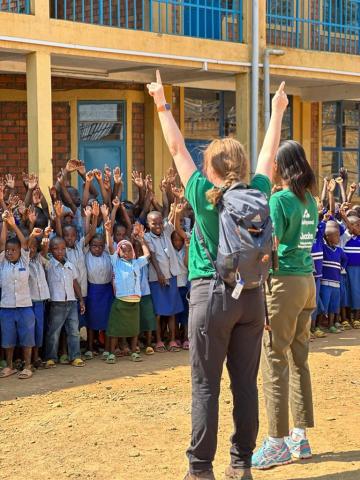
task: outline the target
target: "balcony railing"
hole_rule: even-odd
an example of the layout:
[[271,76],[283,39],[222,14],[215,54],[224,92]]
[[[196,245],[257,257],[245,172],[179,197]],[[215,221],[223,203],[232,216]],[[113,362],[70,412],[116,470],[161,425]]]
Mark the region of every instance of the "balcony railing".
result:
[[360,0],[267,0],[267,42],[277,46],[354,54],[360,54]]
[[29,14],[30,14],[30,0],[0,0],[0,12],[20,13]]
[[242,0],[51,0],[51,18],[137,30],[194,37],[237,42],[242,42],[243,36],[243,9]]

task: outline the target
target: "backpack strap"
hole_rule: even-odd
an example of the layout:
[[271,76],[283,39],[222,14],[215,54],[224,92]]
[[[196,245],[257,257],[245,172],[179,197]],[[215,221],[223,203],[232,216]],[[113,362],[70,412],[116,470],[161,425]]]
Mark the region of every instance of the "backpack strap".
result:
[[[205,240],[198,223],[195,223],[194,229],[195,231],[196,236],[200,244],[203,248],[205,252],[207,257],[215,271],[216,272],[217,272],[216,265],[205,243]],[[217,278],[217,273],[216,276]]]

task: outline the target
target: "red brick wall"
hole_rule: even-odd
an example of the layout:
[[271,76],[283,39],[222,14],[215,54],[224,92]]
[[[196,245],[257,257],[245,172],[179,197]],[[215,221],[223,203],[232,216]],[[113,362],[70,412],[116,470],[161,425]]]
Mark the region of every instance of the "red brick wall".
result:
[[71,151],[70,128],[70,105],[66,102],[54,102],[52,105],[52,122],[53,144],[53,173],[54,183],[56,180],[56,176],[59,170],[64,167],[67,161],[70,157]]
[[144,172],[145,168],[145,146],[144,123],[144,104],[140,103],[133,103],[132,112],[132,169]]
[[[19,192],[24,193],[23,186],[21,179],[22,172],[28,171],[27,118],[27,107],[26,102],[0,102],[0,176],[10,172],[16,176],[16,187]],[[53,160],[54,178],[56,178],[56,172],[64,165],[70,156],[70,113],[69,104],[65,102],[57,102],[53,104],[52,112],[53,122]]]

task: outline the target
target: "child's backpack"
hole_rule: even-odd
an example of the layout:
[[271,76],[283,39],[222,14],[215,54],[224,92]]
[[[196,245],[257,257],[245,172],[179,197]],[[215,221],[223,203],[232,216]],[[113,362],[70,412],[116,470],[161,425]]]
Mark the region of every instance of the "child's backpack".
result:
[[207,255],[216,271],[218,279],[227,285],[236,288],[237,285],[241,285],[240,294],[242,288],[249,289],[261,286],[268,278],[272,255],[272,236],[273,232],[269,206],[265,194],[240,183],[236,183],[227,189],[218,205],[219,213],[219,243],[216,261],[213,261],[205,244],[203,236],[198,225],[196,225],[196,234]]

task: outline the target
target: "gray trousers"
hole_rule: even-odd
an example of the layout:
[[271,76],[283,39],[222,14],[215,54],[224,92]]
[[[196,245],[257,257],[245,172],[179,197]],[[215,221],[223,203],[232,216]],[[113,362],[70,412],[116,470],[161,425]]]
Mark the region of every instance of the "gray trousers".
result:
[[[261,342],[264,326],[264,301],[262,289],[244,290],[238,300],[231,299],[232,289],[226,290],[227,310],[223,311],[223,297],[221,288],[217,286],[211,297],[211,311],[208,318],[207,339],[203,332],[208,304],[210,279],[199,279],[192,282],[190,300],[189,332],[192,387],[192,433],[191,444],[187,451],[191,474],[212,469],[212,464],[217,448],[218,416],[218,403],[223,365],[226,358],[233,397],[233,410],[234,432],[231,438],[231,464],[235,467],[249,468],[258,431],[258,402],[257,379],[261,348]],[[208,359],[206,354],[208,342]]]

